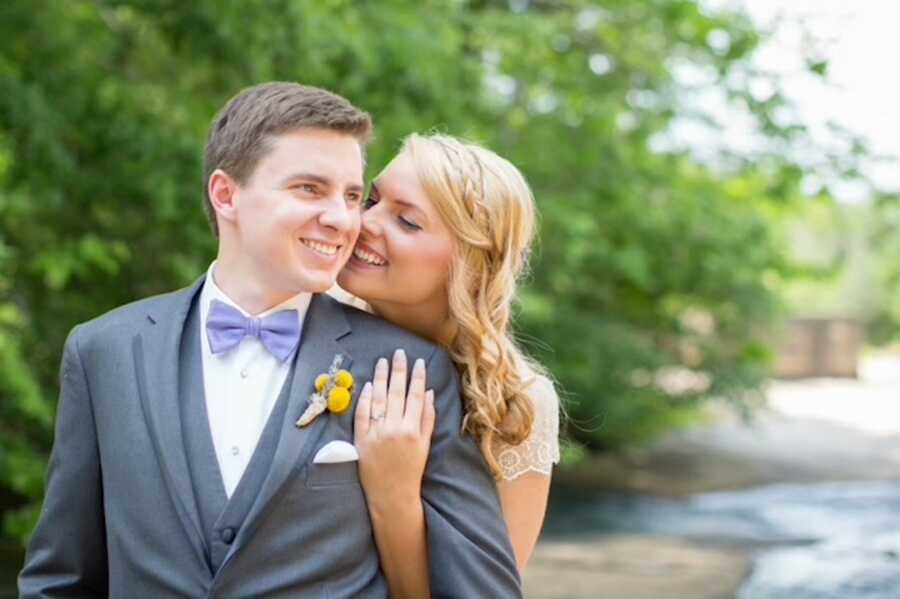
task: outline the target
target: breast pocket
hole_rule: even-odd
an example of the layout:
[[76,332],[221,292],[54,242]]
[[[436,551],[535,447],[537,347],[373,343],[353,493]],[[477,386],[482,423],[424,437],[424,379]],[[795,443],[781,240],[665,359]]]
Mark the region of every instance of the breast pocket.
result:
[[305,474],[305,483],[307,487],[312,489],[323,488],[328,488],[349,485],[360,485],[358,470],[358,461],[354,460],[352,461],[333,463],[314,463],[308,464]]

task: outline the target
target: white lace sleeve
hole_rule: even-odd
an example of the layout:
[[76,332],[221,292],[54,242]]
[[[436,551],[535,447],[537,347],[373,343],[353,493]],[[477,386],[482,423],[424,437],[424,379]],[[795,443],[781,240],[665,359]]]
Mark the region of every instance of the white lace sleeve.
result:
[[560,461],[559,444],[559,401],[552,382],[542,375],[531,385],[529,394],[535,404],[535,418],[532,432],[521,444],[514,446],[498,441],[493,446],[494,455],[500,465],[502,478],[506,480],[511,480],[532,471],[550,476],[554,464]]

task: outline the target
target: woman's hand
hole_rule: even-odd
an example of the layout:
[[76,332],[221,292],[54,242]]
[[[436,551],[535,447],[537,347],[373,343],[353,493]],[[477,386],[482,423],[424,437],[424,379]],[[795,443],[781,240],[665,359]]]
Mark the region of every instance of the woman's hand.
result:
[[373,381],[365,385],[361,392],[355,416],[354,442],[359,454],[359,476],[370,507],[375,509],[397,507],[421,500],[421,484],[428,455],[435,417],[432,391],[425,391],[426,375],[424,361],[420,359],[415,362],[408,392],[406,387],[407,369],[406,356],[402,349],[394,353],[390,379],[388,383],[388,361],[383,358],[378,361]]

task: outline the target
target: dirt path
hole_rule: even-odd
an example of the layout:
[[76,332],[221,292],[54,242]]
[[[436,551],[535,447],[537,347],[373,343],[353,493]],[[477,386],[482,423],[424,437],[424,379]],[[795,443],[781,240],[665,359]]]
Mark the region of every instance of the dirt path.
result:
[[525,580],[525,596],[529,598],[552,599],[679,599],[730,599],[750,570],[750,552],[739,549],[704,548],[682,540],[636,536],[615,536],[575,542],[550,541],[539,545],[528,569]]

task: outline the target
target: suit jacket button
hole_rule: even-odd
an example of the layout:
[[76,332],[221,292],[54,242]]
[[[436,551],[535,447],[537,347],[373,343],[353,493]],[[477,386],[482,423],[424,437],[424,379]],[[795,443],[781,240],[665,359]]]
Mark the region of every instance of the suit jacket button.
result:
[[224,542],[230,545],[234,541],[235,537],[235,530],[232,528],[226,528],[221,531],[221,537]]

